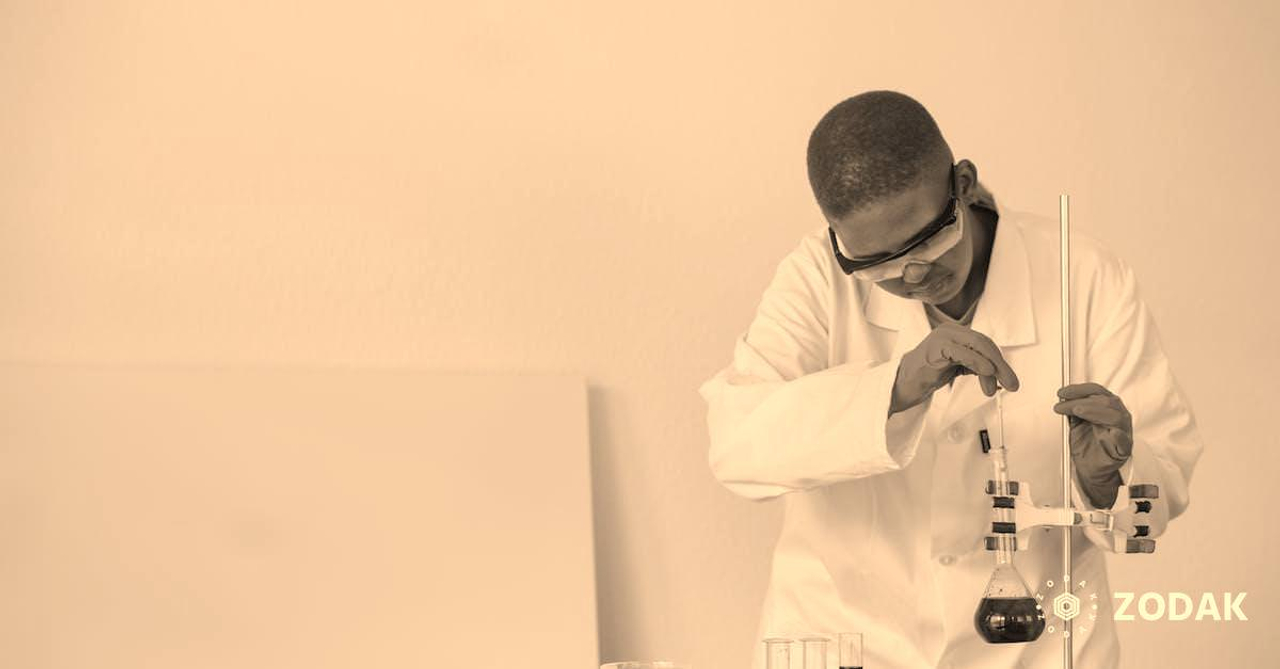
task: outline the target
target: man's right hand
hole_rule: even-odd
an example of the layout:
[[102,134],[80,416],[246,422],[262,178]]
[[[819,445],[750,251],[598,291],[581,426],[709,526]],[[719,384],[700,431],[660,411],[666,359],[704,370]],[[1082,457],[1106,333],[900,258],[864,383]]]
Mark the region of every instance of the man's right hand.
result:
[[890,407],[890,414],[906,410],[923,402],[936,390],[951,381],[956,375],[971,373],[978,376],[984,394],[992,397],[1000,386],[1015,392],[1020,386],[1020,382],[994,342],[979,332],[958,324],[943,323],[931,331],[918,346],[903,356],[898,369]]

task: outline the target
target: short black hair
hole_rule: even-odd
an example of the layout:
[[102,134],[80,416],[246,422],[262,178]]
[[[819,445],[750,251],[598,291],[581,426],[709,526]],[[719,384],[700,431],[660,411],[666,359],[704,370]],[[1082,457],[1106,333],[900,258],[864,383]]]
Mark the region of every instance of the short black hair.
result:
[[807,151],[808,177],[819,206],[828,218],[839,219],[879,199],[900,193],[920,183],[930,167],[950,158],[950,150],[933,118],[921,104],[906,94],[883,90],[866,92],[840,102],[825,114],[811,133]]

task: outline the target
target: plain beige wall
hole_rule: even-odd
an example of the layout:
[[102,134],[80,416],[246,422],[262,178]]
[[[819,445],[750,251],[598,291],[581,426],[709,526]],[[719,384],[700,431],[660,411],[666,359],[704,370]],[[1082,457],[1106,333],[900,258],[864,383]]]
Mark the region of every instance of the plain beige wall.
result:
[[590,381],[601,652],[605,658],[680,656],[705,669],[741,667],[750,650],[779,508],[734,498],[710,479],[698,384],[726,362],[778,260],[819,220],[804,179],[803,146],[813,124],[835,101],[870,88],[894,88],[914,95],[932,110],[958,156],[971,158],[998,199],[1010,206],[1052,214],[1060,191],[1072,194],[1074,220],[1133,263],[1209,446],[1192,486],[1193,504],[1154,555],[1115,562],[1117,590],[1247,591],[1248,623],[1130,623],[1121,628],[1134,666],[1264,666],[1280,649],[1267,624],[1275,619],[1277,530],[1267,512],[1278,459],[1266,415],[1275,399],[1276,257],[1277,40],[1280,17],[1274,3],[1120,2],[824,3],[373,2],[0,3],[0,357],[13,360],[352,363],[438,369],[580,372]]
[[[436,374],[403,369],[357,369],[340,366],[278,366],[1,364],[0,374],[0,527],[4,528],[0,589],[0,667],[7,669],[469,669],[499,646],[525,649],[524,669],[592,668],[598,655],[586,391],[582,379],[569,376]],[[527,447],[495,460],[494,445],[518,442]],[[497,610],[507,628],[501,630],[477,620]],[[526,475],[538,468],[554,469],[554,482]],[[508,568],[518,549],[521,569]]]

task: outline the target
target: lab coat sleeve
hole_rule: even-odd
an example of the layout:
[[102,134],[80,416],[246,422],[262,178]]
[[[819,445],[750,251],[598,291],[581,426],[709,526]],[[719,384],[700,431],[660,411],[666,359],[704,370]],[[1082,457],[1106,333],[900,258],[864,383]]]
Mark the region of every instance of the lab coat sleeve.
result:
[[732,492],[751,499],[767,499],[791,492],[902,469],[913,459],[923,432],[923,417],[929,402],[889,416],[889,406],[900,358],[877,363],[828,365],[827,278],[814,257],[802,246],[783,260],[765,293],[748,331],[736,341],[732,363],[698,388],[708,405],[709,463],[714,476]]
[[[1150,539],[1163,535],[1169,522],[1185,511],[1190,502],[1189,485],[1203,446],[1193,414],[1177,383],[1161,345],[1152,316],[1141,299],[1133,271],[1115,258],[1101,264],[1092,289],[1094,294],[1090,304],[1087,362],[1091,380],[1102,385],[1120,397],[1132,416],[1134,440],[1131,456],[1119,472],[1126,485],[1153,483],[1159,486],[1159,498],[1152,501],[1151,512],[1135,516],[1136,522],[1148,525]],[[1085,530],[1091,541],[1108,550],[1115,549],[1099,531]],[[1088,509],[1092,507],[1075,482],[1077,503]]]

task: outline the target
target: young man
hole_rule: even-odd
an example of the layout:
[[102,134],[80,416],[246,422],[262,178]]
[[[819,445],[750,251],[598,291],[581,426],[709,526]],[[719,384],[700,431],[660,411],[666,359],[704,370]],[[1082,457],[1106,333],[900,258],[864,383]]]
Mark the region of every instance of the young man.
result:
[[[976,436],[981,428],[1000,434],[993,395],[1005,391],[1003,429],[1011,478],[1028,483],[1037,504],[1061,504],[1061,415],[1070,415],[1077,509],[1110,509],[1120,484],[1157,483],[1160,493],[1147,517],[1152,538],[1189,505],[1188,485],[1202,448],[1191,411],[1178,389],[1130,269],[1088,237],[1073,235],[1071,252],[1072,384],[1061,387],[1057,221],[1003,209],[980,183],[973,162],[956,159],[926,109],[899,92],[873,91],[843,101],[828,112],[813,130],[808,149],[809,178],[826,224],[806,237],[781,263],[747,332],[736,343],[732,363],[699,388],[708,405],[711,471],[728,489],[750,499],[784,498],[785,520],[776,546],[759,637],[863,632],[868,665],[879,669],[1059,667],[1062,638],[1047,633],[1034,643],[991,645],[979,638],[972,619],[995,563],[982,541],[991,529],[991,498],[983,492],[992,470]],[[1073,533],[1073,580],[1086,582],[1076,594],[1099,604],[1073,623],[1076,667],[1118,667],[1119,655],[1103,553],[1112,545],[1091,529]],[[1060,590],[1062,547],[1062,531],[1037,533],[1029,549],[1015,553],[1015,564],[1031,588],[1051,598]]]

